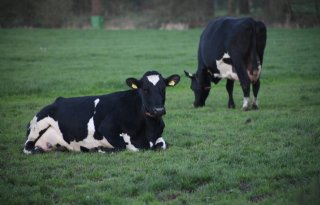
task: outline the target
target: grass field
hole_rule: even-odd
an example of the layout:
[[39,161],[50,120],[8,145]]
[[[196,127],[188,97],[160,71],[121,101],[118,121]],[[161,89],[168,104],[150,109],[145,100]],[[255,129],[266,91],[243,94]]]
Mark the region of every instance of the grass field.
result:
[[[183,76],[184,68],[193,73],[196,69],[196,53],[198,41],[201,30],[175,31],[140,30],[133,31],[12,29],[0,31],[0,204],[7,204],[269,204],[320,204],[320,54],[320,29],[269,29],[259,98],[260,111],[241,112],[242,94],[239,83],[235,83],[235,110],[227,110],[227,94],[224,81],[212,88],[211,93],[204,108],[196,109],[192,108],[193,94],[189,87],[189,79]],[[182,75],[180,85],[167,90],[167,114],[164,118],[166,125],[163,137],[171,144],[168,150],[159,152],[149,151],[134,153],[126,151],[111,154],[54,152],[40,155],[27,156],[22,153],[25,136],[26,125],[39,110],[59,96],[65,97],[101,94],[128,89],[124,81],[128,77],[139,77],[146,71],[152,69],[159,70],[165,77],[175,73]]]

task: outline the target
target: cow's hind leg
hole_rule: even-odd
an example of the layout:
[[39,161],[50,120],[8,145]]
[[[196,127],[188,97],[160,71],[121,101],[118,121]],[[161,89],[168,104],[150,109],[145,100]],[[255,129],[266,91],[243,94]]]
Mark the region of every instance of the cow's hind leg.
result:
[[22,151],[26,154],[31,154],[39,152],[42,152],[42,150],[38,149],[36,149],[35,144],[51,125],[46,122],[47,121],[41,120],[38,121],[38,117],[36,115],[30,122],[28,125],[27,132],[27,140],[25,143],[24,150]]
[[235,105],[233,97],[233,96],[234,80],[227,79],[226,87],[228,94],[229,98],[228,103],[228,108],[235,108]]
[[66,145],[62,138],[62,134],[56,129],[59,129],[57,124],[52,118],[48,117],[42,119],[38,121],[38,119],[36,115],[31,121],[28,128],[27,135],[27,139],[23,152],[26,154],[42,153],[53,149],[57,144]]
[[243,57],[241,56],[239,51],[236,49],[234,48],[230,50],[230,55],[233,62],[234,62],[234,66],[238,76],[242,89],[244,98],[243,99],[243,104],[242,109],[243,111],[247,111],[249,110],[250,98],[249,100],[250,94],[250,81],[249,76],[248,76],[246,67],[243,61]]
[[42,152],[47,152],[53,150],[63,150],[68,149],[68,144],[64,141],[62,136],[60,132],[58,132],[55,128],[51,127],[49,127],[42,135],[36,143],[35,146],[36,151],[38,149],[44,151]]
[[258,104],[258,99],[257,101],[258,94],[260,87],[260,80],[258,79],[257,81],[252,84],[253,88],[253,93],[254,97],[252,107],[252,109],[256,110],[259,109]]

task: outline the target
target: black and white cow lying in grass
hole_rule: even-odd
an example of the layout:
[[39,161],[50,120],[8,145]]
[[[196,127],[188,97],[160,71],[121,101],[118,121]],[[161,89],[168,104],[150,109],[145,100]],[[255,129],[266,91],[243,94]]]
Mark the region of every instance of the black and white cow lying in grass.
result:
[[55,102],[43,108],[31,121],[28,126],[27,133],[27,141],[25,142],[24,153],[29,154],[63,149],[73,151],[84,151],[82,152],[95,151],[102,152],[125,149],[136,151],[140,149],[154,149],[159,148],[166,149],[166,144],[161,135],[165,126],[162,117],[165,113],[165,92],[167,86],[175,86],[180,80],[180,75],[173,75],[167,78],[163,78],[162,75],[155,71],[150,71],[145,73],[140,80],[133,78],[129,78],[125,81],[132,89],[127,91],[117,92],[110,94],[98,96],[90,96],[70,98],[57,98]]
[[227,79],[226,88],[229,96],[228,107],[235,108],[235,104],[233,98],[233,89],[235,80],[239,80],[243,91],[244,98],[242,107],[245,111],[250,109],[249,97],[250,95],[250,85],[252,83],[253,97],[252,109],[258,109],[258,103],[257,99],[260,86],[260,75],[262,67],[265,46],[266,44],[266,28],[264,23],[247,17],[243,18],[235,18],[223,17],[210,22],[204,30],[200,38],[198,53],[198,67],[195,75],[185,71],[186,76],[191,79],[191,88],[195,95],[194,107],[203,107],[211,89],[211,82],[216,84],[222,79]]

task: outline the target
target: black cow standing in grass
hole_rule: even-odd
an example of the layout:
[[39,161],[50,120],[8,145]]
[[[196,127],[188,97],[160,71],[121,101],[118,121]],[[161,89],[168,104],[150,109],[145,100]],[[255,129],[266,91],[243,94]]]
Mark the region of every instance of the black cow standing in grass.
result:
[[260,86],[260,75],[262,67],[264,51],[266,43],[266,28],[263,22],[257,21],[249,17],[243,18],[233,18],[225,17],[211,21],[204,30],[200,38],[198,53],[198,68],[196,73],[192,74],[186,71],[185,74],[192,80],[191,87],[195,95],[194,107],[205,106],[205,101],[209,94],[211,87],[211,82],[216,84],[223,78],[227,78],[226,88],[229,96],[228,107],[235,108],[235,104],[233,98],[233,94],[234,80],[239,80],[242,88],[244,97],[242,110],[248,110],[250,107],[249,99],[250,93],[250,85],[252,82],[253,96],[254,94],[252,109],[258,109],[257,97]]
[[166,144],[164,140],[161,136],[165,125],[161,117],[165,114],[165,96],[166,86],[175,86],[180,80],[180,75],[173,75],[167,78],[163,78],[157,71],[150,71],[145,73],[140,80],[133,78],[127,78],[126,83],[133,89],[126,91],[118,92],[110,94],[98,96],[90,96],[70,98],[66,98],[58,97],[54,103],[43,108],[31,121],[28,126],[27,135],[27,139],[24,149],[24,153],[29,154],[41,152],[45,152],[57,149],[64,149],[74,151],[95,151],[102,152],[123,149],[135,151],[142,149],[166,148]]

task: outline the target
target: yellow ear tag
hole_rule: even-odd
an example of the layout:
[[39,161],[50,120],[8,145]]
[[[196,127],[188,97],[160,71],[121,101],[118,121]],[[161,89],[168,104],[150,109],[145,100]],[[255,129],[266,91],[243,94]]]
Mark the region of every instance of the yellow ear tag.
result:
[[134,89],[138,89],[137,85],[136,84],[132,84],[131,87]]
[[170,86],[174,86],[175,85],[175,81],[173,80],[172,80],[167,84]]

